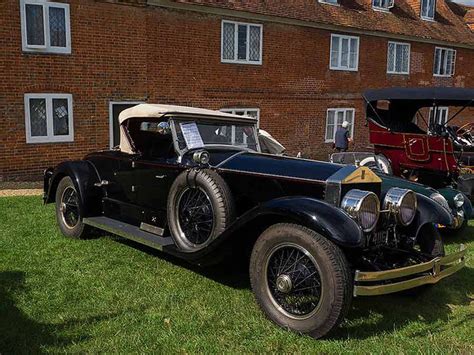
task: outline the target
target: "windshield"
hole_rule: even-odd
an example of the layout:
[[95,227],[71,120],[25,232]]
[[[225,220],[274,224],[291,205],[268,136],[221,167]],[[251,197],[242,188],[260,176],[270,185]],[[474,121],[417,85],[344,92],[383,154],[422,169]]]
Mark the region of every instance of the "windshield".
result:
[[243,123],[243,124],[231,122],[220,121],[190,120],[174,120],[174,124],[179,151],[202,148],[213,145],[234,147],[259,151],[256,136],[256,128],[255,124]]

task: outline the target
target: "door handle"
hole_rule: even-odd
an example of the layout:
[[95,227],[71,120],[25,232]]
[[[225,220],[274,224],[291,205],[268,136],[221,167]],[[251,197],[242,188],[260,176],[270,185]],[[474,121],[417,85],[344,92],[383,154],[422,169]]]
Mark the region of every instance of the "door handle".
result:
[[98,183],[94,183],[94,186],[99,187],[101,187],[106,186],[110,184],[109,181],[105,180],[102,180],[102,181]]
[[156,175],[155,177],[158,179],[162,179],[166,177],[166,175]]

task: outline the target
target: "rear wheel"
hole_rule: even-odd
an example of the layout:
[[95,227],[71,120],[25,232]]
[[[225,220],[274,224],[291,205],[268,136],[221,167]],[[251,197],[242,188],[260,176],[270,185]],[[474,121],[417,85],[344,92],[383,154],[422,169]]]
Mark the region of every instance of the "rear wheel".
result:
[[70,177],[66,176],[59,183],[56,191],[56,195],[55,199],[56,203],[56,217],[59,228],[64,236],[71,238],[83,239],[89,231],[89,227],[85,225],[84,226],[79,194]]
[[339,325],[345,316],[350,306],[352,297],[352,280],[351,273],[344,255],[340,249],[328,240],[310,229],[294,224],[276,224],[264,231],[257,241],[253,249],[250,264],[250,276],[252,288],[258,303],[268,317],[280,326],[318,338],[322,337]]

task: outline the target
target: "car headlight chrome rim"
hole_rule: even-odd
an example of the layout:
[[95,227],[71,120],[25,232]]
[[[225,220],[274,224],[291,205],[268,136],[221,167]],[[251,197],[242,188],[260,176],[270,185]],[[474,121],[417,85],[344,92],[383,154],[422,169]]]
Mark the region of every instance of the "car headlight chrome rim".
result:
[[462,193],[458,193],[454,198],[454,203],[455,207],[459,208],[462,207],[465,201],[464,196]]
[[355,189],[348,192],[344,197],[340,206],[354,219],[355,219],[362,228],[364,232],[370,232],[376,227],[380,212],[380,202],[376,194],[372,192]]
[[416,194],[412,190],[394,187],[389,190],[386,195],[384,199],[383,208],[394,214],[398,222],[399,223],[404,226],[411,224],[415,217],[417,208],[417,201]]

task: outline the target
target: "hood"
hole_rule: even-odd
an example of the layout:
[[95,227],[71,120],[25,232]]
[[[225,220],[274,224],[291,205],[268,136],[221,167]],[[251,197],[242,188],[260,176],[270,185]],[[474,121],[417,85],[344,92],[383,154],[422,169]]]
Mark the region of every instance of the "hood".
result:
[[[286,177],[295,178],[303,180],[312,180],[325,181],[331,176],[344,167],[344,165],[335,164],[331,163],[311,160],[266,154],[246,152],[234,153],[223,159],[219,162],[215,161],[217,169],[240,171],[238,172],[246,172],[254,174],[262,174],[280,177]],[[212,158],[213,152],[210,152]]]
[[382,180],[382,190],[384,193],[393,187],[397,187],[411,190],[415,192],[423,195],[429,197],[434,193],[439,192],[432,188],[425,185],[410,181],[402,178],[384,174],[377,174]]

